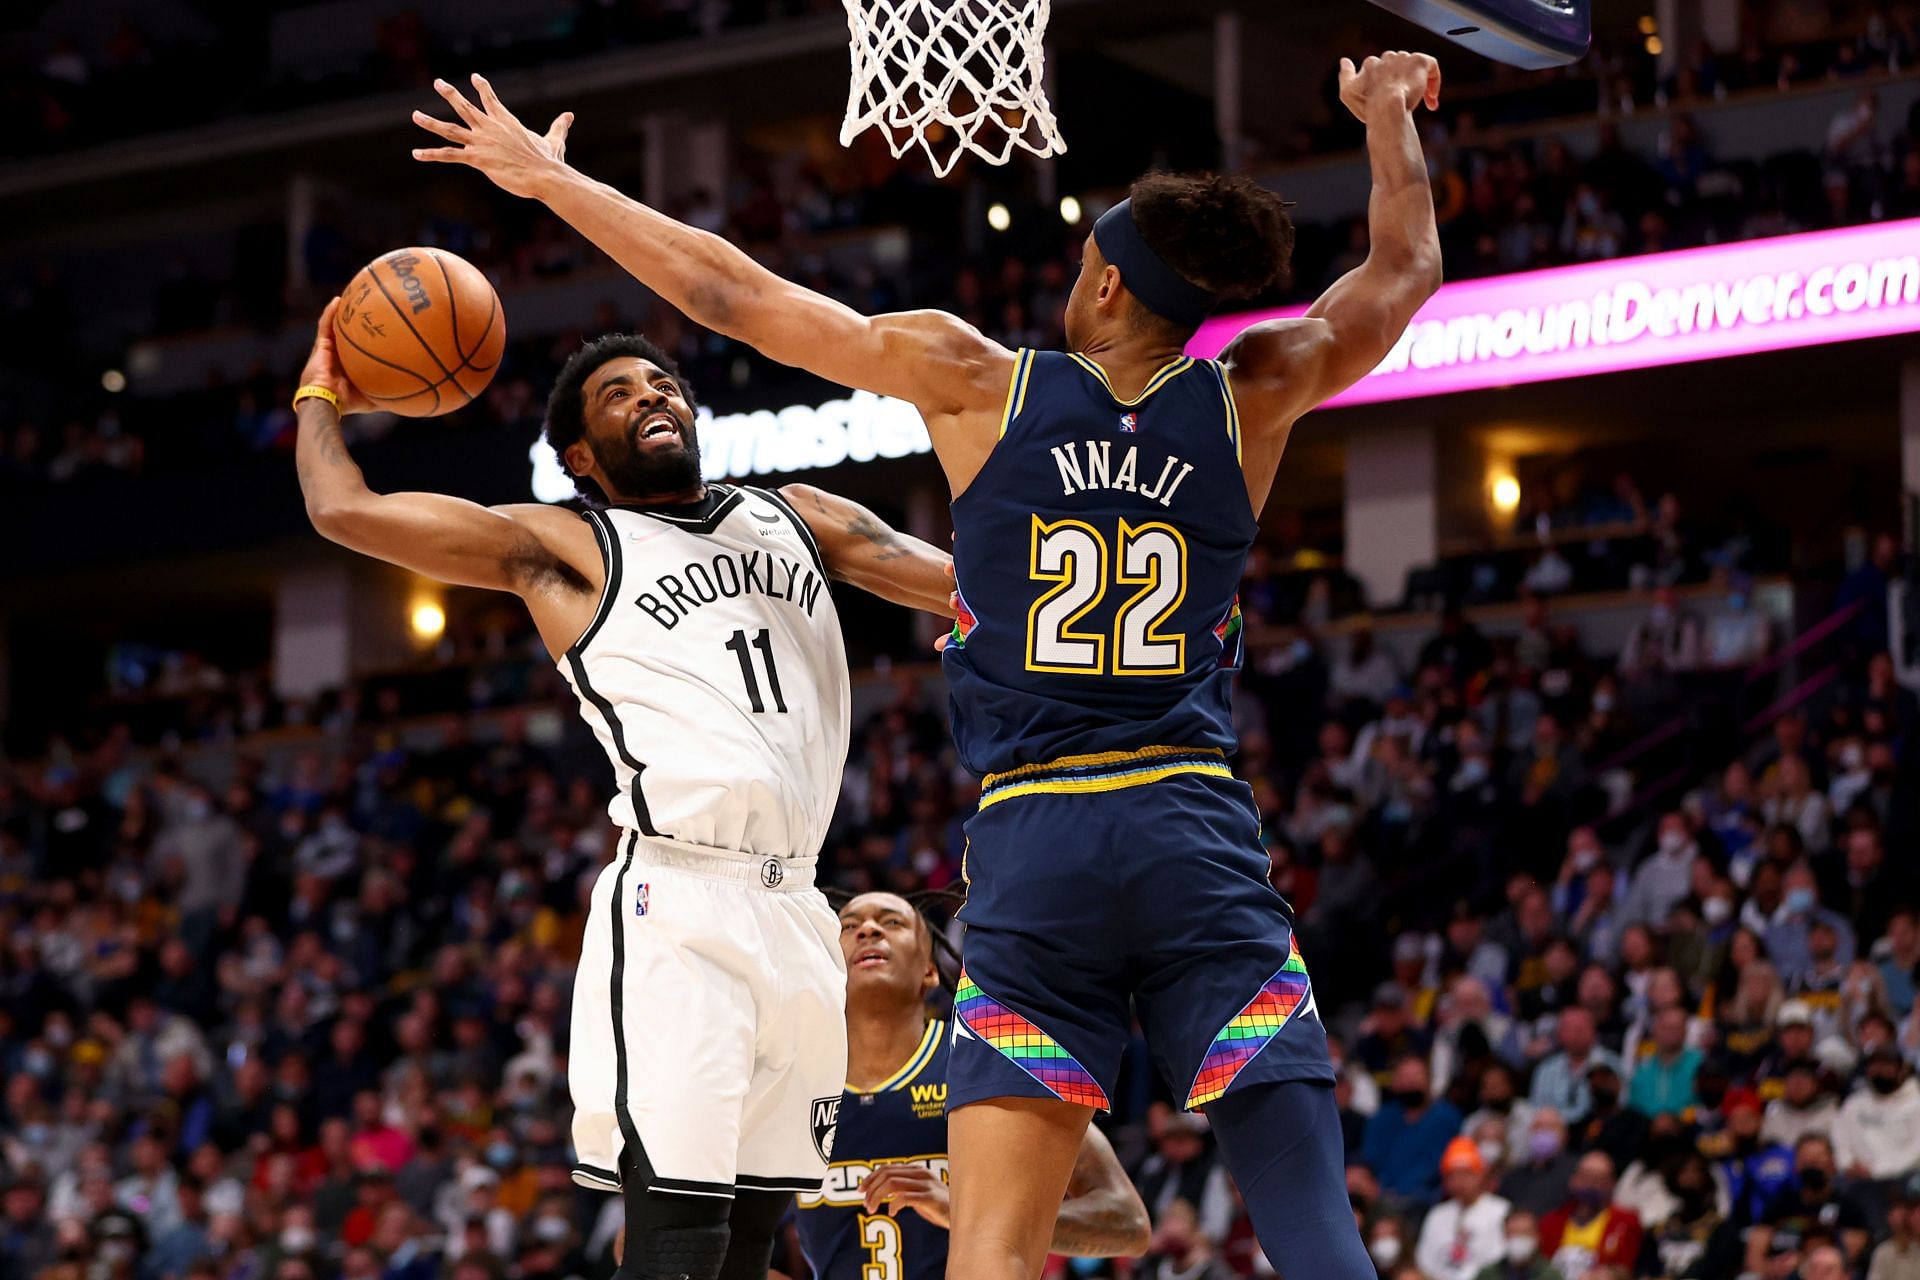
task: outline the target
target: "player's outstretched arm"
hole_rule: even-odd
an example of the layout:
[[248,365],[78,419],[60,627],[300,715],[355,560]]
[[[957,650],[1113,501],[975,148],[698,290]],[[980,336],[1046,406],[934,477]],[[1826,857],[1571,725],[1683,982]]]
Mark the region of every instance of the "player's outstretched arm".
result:
[[1090,1124],[1087,1128],[1051,1240],[1051,1252],[1072,1256],[1099,1257],[1135,1257],[1147,1252],[1152,1234],[1148,1211],[1108,1141],[1098,1128]]
[[846,386],[901,398],[919,407],[934,429],[940,416],[998,413],[1016,357],[958,318],[935,310],[868,316],[774,274],[723,238],[679,222],[566,165],[563,148],[571,116],[563,113],[543,136],[524,126],[500,101],[483,76],[472,76],[478,106],[443,80],[434,85],[460,119],[449,123],[416,111],[414,122],[453,145],[415,150],[416,159],[472,166],[512,194],[539,200],[695,323],[751,346],[770,358]]
[[332,321],[337,299],[323,312],[313,350],[301,376],[301,385],[325,387],[341,399],[339,408],[320,397],[302,398],[297,407],[296,466],[309,517],[322,536],[357,551],[447,583],[512,591],[527,599],[543,632],[567,625],[569,609],[584,601],[590,613],[604,575],[592,531],[570,511],[531,504],[491,508],[447,495],[424,493],[379,494],[371,490],[346,448],[341,429],[341,414],[371,411],[373,407],[345,376],[332,343]]
[[[1340,61],[1340,98],[1365,126],[1372,181],[1368,212],[1370,247],[1367,260],[1332,284],[1301,319],[1256,325],[1237,337],[1222,356],[1232,367],[1236,389],[1266,401],[1259,419],[1287,423],[1364,377],[1389,353],[1415,314],[1441,283],[1442,263],[1430,183],[1413,113],[1421,105],[1437,109],[1440,86],[1438,61],[1422,53],[1390,52],[1355,67],[1350,59]],[[1249,431],[1256,429],[1255,415],[1248,413]]]
[[952,619],[951,555],[921,540],[895,530],[862,505],[803,483],[783,486],[780,493],[801,515],[816,539],[830,575],[892,602]]

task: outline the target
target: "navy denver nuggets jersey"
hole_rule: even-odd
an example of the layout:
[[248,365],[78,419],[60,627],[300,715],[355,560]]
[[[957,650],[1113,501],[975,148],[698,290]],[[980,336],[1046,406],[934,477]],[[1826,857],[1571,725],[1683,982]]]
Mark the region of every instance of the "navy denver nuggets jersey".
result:
[[948,1252],[948,1233],[910,1210],[869,1215],[864,1210],[862,1183],[877,1166],[892,1163],[919,1164],[946,1176],[948,1158],[946,1105],[949,1044],[946,1020],[931,1020],[914,1054],[893,1077],[870,1092],[847,1089],[841,1099],[829,1167],[819,1192],[798,1195],[798,1228],[802,1249],[818,1280],[943,1280]]
[[954,557],[961,615],[943,659],[951,690],[954,734],[963,764],[981,776],[1066,757],[1167,747],[1232,751],[1235,743],[1229,712],[1230,682],[1242,656],[1237,588],[1257,527],[1241,469],[1239,424],[1226,371],[1216,362],[1177,358],[1156,373],[1138,397],[1122,400],[1096,362],[1076,353],[1021,351],[1011,380],[1000,440],[970,487],[953,503]]

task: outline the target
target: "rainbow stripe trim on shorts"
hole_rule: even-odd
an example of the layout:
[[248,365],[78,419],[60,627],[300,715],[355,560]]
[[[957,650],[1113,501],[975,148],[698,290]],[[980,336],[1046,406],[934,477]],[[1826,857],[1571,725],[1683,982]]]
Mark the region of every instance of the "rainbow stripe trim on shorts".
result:
[[1241,663],[1244,625],[1239,599],[1236,595],[1227,613],[1214,629],[1214,635],[1221,645],[1219,666],[1236,670]]
[[953,1007],[956,1018],[977,1038],[1007,1058],[1062,1101],[1110,1110],[1108,1097],[1087,1070],[1074,1057],[1035,1024],[987,995],[962,971]]
[[1132,751],[1071,756],[987,775],[983,781],[979,809],[1019,796],[1033,794],[1072,794],[1112,791],[1154,782],[1179,774],[1194,773],[1227,778],[1234,776],[1219,749],[1154,746]]
[[1295,938],[1287,961],[1251,1001],[1222,1028],[1204,1057],[1185,1104],[1188,1110],[1197,1109],[1223,1096],[1241,1070],[1279,1033],[1299,1007],[1311,996],[1310,980]]
[[954,601],[956,612],[955,624],[950,634],[949,643],[951,647],[964,648],[971,631],[977,626],[977,618],[955,586]]

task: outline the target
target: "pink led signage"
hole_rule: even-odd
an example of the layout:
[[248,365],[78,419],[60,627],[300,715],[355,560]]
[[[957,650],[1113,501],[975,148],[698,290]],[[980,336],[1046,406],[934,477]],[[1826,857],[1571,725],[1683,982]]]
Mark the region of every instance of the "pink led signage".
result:
[[[1571,266],[1444,285],[1420,312],[1385,360],[1362,381],[1327,403],[1336,406],[1395,400],[1920,331],[1920,218]],[[1303,315],[1305,307],[1219,317],[1202,327],[1187,350],[1194,357],[1212,357],[1249,323]]]

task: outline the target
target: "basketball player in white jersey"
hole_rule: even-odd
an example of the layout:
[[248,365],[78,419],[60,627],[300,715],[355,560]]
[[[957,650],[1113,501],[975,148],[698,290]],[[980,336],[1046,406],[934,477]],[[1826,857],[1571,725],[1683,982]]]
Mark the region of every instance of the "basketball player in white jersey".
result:
[[373,408],[344,377],[330,339],[334,304],[328,307],[296,397],[298,473],[314,527],[336,543],[448,583],[510,591],[522,598],[613,764],[619,788],[608,810],[621,831],[617,855],[595,884],[574,995],[569,1066],[577,1183],[624,1194],[627,1247],[622,1269],[632,1280],[765,1280],[777,1223],[795,1193],[821,1184],[845,1075],[844,972],[837,917],[813,885],[815,859],[839,792],[850,714],[847,664],[828,579],[841,579],[899,603],[950,616],[946,553],[893,531],[859,505],[797,484],[780,493],[702,482],[691,393],[669,359],[639,336],[610,335],[587,345],[563,366],[548,409],[547,436],[594,505],[585,514],[537,504],[485,507],[442,494],[372,492],[344,447],[340,416]]

